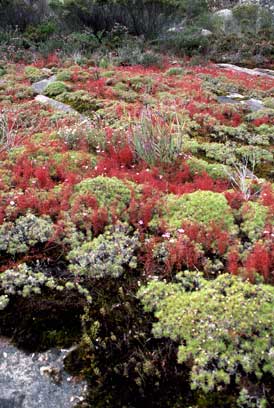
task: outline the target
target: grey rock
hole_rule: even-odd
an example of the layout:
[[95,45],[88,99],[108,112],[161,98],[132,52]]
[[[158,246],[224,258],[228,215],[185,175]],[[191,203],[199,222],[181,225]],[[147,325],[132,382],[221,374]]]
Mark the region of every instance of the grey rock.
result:
[[245,102],[248,108],[252,111],[256,111],[266,109],[266,108],[262,102],[262,101],[252,98],[250,99],[249,99]]
[[38,82],[32,84],[32,89],[38,94],[42,94],[44,90],[45,90],[48,85],[56,80],[56,76],[54,75],[46,79],[44,79]]
[[206,29],[202,29],[201,31],[201,35],[204,37],[208,37],[212,35],[213,34],[212,31]]
[[228,94],[227,97],[235,100],[241,100],[246,99],[246,97],[238,93],[230,93],[232,94]]
[[221,64],[216,64],[221,68],[222,68],[248,74],[254,76],[261,76],[268,77],[273,79],[273,77],[274,73],[269,73],[269,70],[255,69],[251,69],[237,66],[237,65],[230,64],[224,63],[219,63]]
[[77,116],[82,120],[91,123],[90,118],[86,116],[81,114],[74,109],[68,105],[43,95],[37,95],[35,98],[36,101],[42,104],[44,104],[51,107],[56,110],[58,110],[72,114]]
[[233,13],[231,9],[222,9],[217,11],[213,14],[218,17],[219,17],[224,20],[226,21],[229,20],[233,19]]
[[236,98],[234,94],[230,94],[226,96],[219,96],[217,99],[219,103],[239,104],[239,105],[243,106],[252,111],[256,111],[266,109],[266,108],[263,103],[259,100],[252,98],[248,99],[244,99],[242,95],[241,98],[237,97],[238,94],[236,94]]
[[239,100],[231,98],[232,97],[226,96],[218,96],[217,99],[219,103],[223,103],[238,104],[239,102]]
[[[6,339],[0,338],[0,408],[7,408],[72,408],[76,402],[83,400],[87,384],[83,381],[77,381],[76,377],[71,377],[64,369],[63,362],[69,351],[70,350],[60,350],[54,349],[41,353],[28,354],[16,348]],[[58,373],[58,381],[56,380],[55,373]]]
[[220,28],[223,32],[227,33],[231,33],[237,31],[237,24],[235,18],[234,18],[232,10],[228,9],[217,10],[213,15],[213,18],[218,21]]
[[60,111],[68,112],[76,114],[78,114],[78,112],[76,111],[68,105],[50,98],[43,95],[37,95],[35,98],[36,101],[42,104],[48,105],[57,110],[62,110]]

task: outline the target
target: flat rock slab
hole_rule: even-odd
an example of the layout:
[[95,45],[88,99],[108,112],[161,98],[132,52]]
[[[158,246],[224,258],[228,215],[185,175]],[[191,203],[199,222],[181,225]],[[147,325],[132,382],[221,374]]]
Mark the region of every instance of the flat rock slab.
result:
[[68,105],[43,95],[37,95],[35,98],[36,101],[43,104],[50,106],[55,109],[58,110],[65,111],[63,112],[68,112],[79,115],[79,113]]
[[0,408],[7,408],[71,408],[84,399],[83,397],[87,384],[83,381],[76,381],[76,378],[70,376],[64,371],[63,364],[64,358],[69,351],[52,349],[46,352],[27,354],[15,347],[7,340],[0,338]]
[[266,108],[262,102],[262,101],[252,98],[248,99],[243,99],[246,98],[239,94],[229,94],[225,96],[220,96],[217,98],[219,103],[221,103],[238,104],[247,108],[251,111],[257,111],[266,109]]
[[56,76],[54,75],[46,79],[44,79],[38,82],[32,84],[32,89],[38,94],[42,94],[43,92],[49,84],[56,81]]
[[271,78],[273,79],[274,75],[271,70],[256,69],[252,69],[240,67],[232,64],[221,63],[216,65],[218,66],[218,67],[230,70],[238,71],[239,72],[248,74],[254,76],[262,76],[266,77]]
[[81,114],[74,109],[72,108],[68,105],[50,98],[43,95],[38,95],[33,99],[38,102],[42,104],[44,104],[51,107],[56,110],[60,110],[61,111],[70,113],[74,115],[76,115],[82,120],[87,122],[91,124],[90,118],[86,116]]
[[263,103],[259,100],[252,98],[245,101],[245,102],[248,107],[251,111],[257,111],[261,110],[266,109],[266,108]]

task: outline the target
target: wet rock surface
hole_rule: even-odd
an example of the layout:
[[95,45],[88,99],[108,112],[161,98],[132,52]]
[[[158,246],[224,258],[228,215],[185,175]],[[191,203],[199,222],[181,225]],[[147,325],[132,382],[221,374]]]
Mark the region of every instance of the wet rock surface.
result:
[[0,408],[7,408],[71,408],[80,402],[84,400],[84,395],[86,391],[86,383],[78,378],[69,375],[64,369],[64,359],[71,350],[60,350],[54,349],[41,353],[26,353],[13,346],[8,339],[0,337]]

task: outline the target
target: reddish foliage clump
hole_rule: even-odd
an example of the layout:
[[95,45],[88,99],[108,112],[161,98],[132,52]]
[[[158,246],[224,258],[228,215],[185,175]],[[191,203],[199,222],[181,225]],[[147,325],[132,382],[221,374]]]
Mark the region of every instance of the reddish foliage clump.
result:
[[204,250],[215,254],[224,255],[229,245],[230,241],[230,236],[228,232],[224,230],[221,226],[211,222],[211,225],[205,226],[201,224],[186,222],[182,224],[182,231],[191,241],[196,243],[201,244]]
[[263,276],[264,280],[267,281],[271,278],[271,272],[273,275],[274,259],[274,244],[270,242],[269,246],[267,243],[256,242],[253,247],[251,251],[248,255],[244,263],[245,270],[248,277],[251,282],[254,282],[255,277],[255,273],[258,273]]
[[232,247],[229,252],[227,256],[227,270],[233,275],[237,275],[239,270],[239,264],[240,258],[238,250],[236,247]]
[[224,194],[229,204],[232,209],[240,209],[244,201],[244,198],[242,193],[238,191],[234,190],[235,191],[226,191]]
[[168,256],[165,262],[166,273],[170,273],[173,269],[179,271],[186,267],[190,269],[197,268],[201,265],[200,261],[201,255],[200,251],[195,244],[185,237],[179,237],[175,242],[169,241],[167,245],[168,252]]

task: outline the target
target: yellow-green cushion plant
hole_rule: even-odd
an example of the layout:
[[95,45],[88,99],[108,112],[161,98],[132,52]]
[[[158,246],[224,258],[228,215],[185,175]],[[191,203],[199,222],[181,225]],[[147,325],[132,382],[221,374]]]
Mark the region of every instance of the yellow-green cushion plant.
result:
[[[163,216],[164,220],[171,229],[179,229],[184,221],[190,221],[208,225],[213,222],[219,224],[228,231],[233,232],[237,230],[234,221],[233,215],[225,197],[223,194],[209,191],[196,191],[196,192],[185,194],[179,197],[171,194],[166,196],[166,203]],[[150,224],[154,228],[159,222],[159,218],[155,217]]]
[[59,81],[55,81],[55,82],[50,83],[46,88],[44,92],[46,96],[50,97],[54,97],[63,93],[69,90],[68,86],[63,82]]
[[266,207],[259,203],[250,201],[250,202],[244,204],[241,210],[243,221],[241,224],[240,228],[247,236],[251,241],[255,241],[257,239],[262,235],[266,222],[268,210]]
[[177,275],[177,283],[168,283],[153,281],[139,290],[138,296],[147,312],[154,312],[157,322],[153,324],[153,335],[158,338],[167,337],[178,343],[178,359],[179,363],[187,362],[191,368],[191,389],[199,389],[206,393],[215,390],[221,390],[235,381],[239,385],[251,383],[258,384],[266,373],[270,376],[274,376],[274,328],[273,318],[274,298],[274,288],[267,285],[254,285],[228,274],[220,275],[216,280],[207,281],[194,272],[188,272]]

